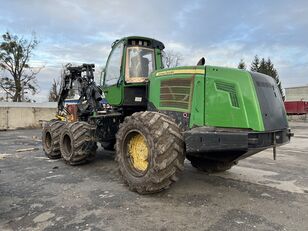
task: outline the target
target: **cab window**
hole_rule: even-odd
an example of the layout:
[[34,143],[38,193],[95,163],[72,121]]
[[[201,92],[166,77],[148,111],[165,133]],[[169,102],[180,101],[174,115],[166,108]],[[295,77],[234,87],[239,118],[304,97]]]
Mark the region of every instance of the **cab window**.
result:
[[120,43],[114,48],[108,60],[108,62],[105,71],[106,71],[105,76],[105,80],[104,85],[106,85],[108,86],[116,84],[121,74],[121,65],[123,49],[123,43]]
[[134,47],[129,47],[127,48],[126,65],[126,73],[125,78],[126,82],[143,82],[148,78],[149,74],[153,71],[155,66],[154,59],[154,50],[152,49],[141,47],[136,47],[138,46]]

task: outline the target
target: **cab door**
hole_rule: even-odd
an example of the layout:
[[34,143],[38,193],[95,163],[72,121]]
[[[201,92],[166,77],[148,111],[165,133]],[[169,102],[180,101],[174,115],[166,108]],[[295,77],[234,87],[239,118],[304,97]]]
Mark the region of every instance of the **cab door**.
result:
[[123,84],[121,84],[123,79],[122,65],[123,59],[123,46],[124,48],[123,42],[120,42],[120,43],[114,46],[108,58],[108,59],[105,70],[104,75],[103,91],[108,104],[115,106],[121,105],[123,100]]

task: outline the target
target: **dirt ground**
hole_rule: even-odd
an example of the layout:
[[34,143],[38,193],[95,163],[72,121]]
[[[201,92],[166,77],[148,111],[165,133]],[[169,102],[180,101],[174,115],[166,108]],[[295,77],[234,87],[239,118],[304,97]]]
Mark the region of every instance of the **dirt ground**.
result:
[[[45,157],[42,150],[40,139],[40,130],[23,130],[0,132],[0,230],[229,230],[308,230],[308,123],[292,122],[291,126],[295,135],[291,143],[278,148],[277,161],[272,160],[272,151],[268,150],[239,162],[239,165],[224,173],[207,175],[194,169],[187,160],[180,180],[168,190],[152,195],[142,196],[129,191],[122,181],[117,172],[112,152],[105,152],[100,148],[95,161],[86,165],[72,167],[67,165],[61,160],[50,160]],[[20,148],[37,148],[33,151],[15,152]]]

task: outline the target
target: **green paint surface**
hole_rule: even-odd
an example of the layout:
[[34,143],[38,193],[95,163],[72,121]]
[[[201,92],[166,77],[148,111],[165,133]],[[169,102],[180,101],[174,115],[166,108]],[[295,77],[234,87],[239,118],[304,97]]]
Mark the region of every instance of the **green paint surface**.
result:
[[[201,126],[207,126],[251,129],[257,131],[264,131],[264,127],[258,99],[252,78],[249,72],[236,69],[211,66],[206,66],[205,69],[205,74],[180,74],[180,70],[193,69],[200,69],[204,68],[203,66],[187,66],[161,70],[152,73],[150,78],[149,97],[149,101],[159,110],[167,110],[179,112],[190,113],[190,127]],[[187,79],[193,77],[192,89],[192,93],[190,98],[191,102],[189,108],[185,109],[174,107],[161,107],[161,82],[169,79]],[[159,77],[159,72],[168,73]],[[171,74],[165,71],[170,71]],[[175,70],[178,70],[176,74]]]
[[[205,125],[220,127],[241,128],[249,128],[258,131],[264,131],[263,121],[258,99],[252,78],[249,72],[236,69],[211,66],[206,66],[205,87]],[[228,91],[222,90],[217,87],[217,83],[224,83],[228,86],[234,86],[236,96],[238,105],[237,107],[232,104],[232,99],[230,94]]]
[[107,100],[109,104],[115,106],[120,105],[122,104],[123,96],[123,86],[121,83],[120,85],[116,86],[118,85],[107,86],[109,87],[104,88],[104,93]]
[[205,80],[204,75],[197,75],[195,76],[193,94],[192,100],[192,104],[190,120],[190,127],[195,126],[204,126],[204,116],[205,110],[204,112],[205,102]]

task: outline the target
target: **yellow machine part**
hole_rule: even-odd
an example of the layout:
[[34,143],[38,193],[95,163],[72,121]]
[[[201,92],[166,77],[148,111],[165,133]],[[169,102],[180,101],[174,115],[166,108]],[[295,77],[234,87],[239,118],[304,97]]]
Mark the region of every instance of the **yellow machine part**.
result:
[[145,171],[148,167],[149,163],[148,160],[149,152],[147,143],[145,139],[142,135],[138,133],[131,138],[128,143],[128,151],[131,158],[132,162],[134,168],[140,171]]
[[65,117],[58,115],[55,116],[55,117],[60,120],[63,121],[65,121]]

